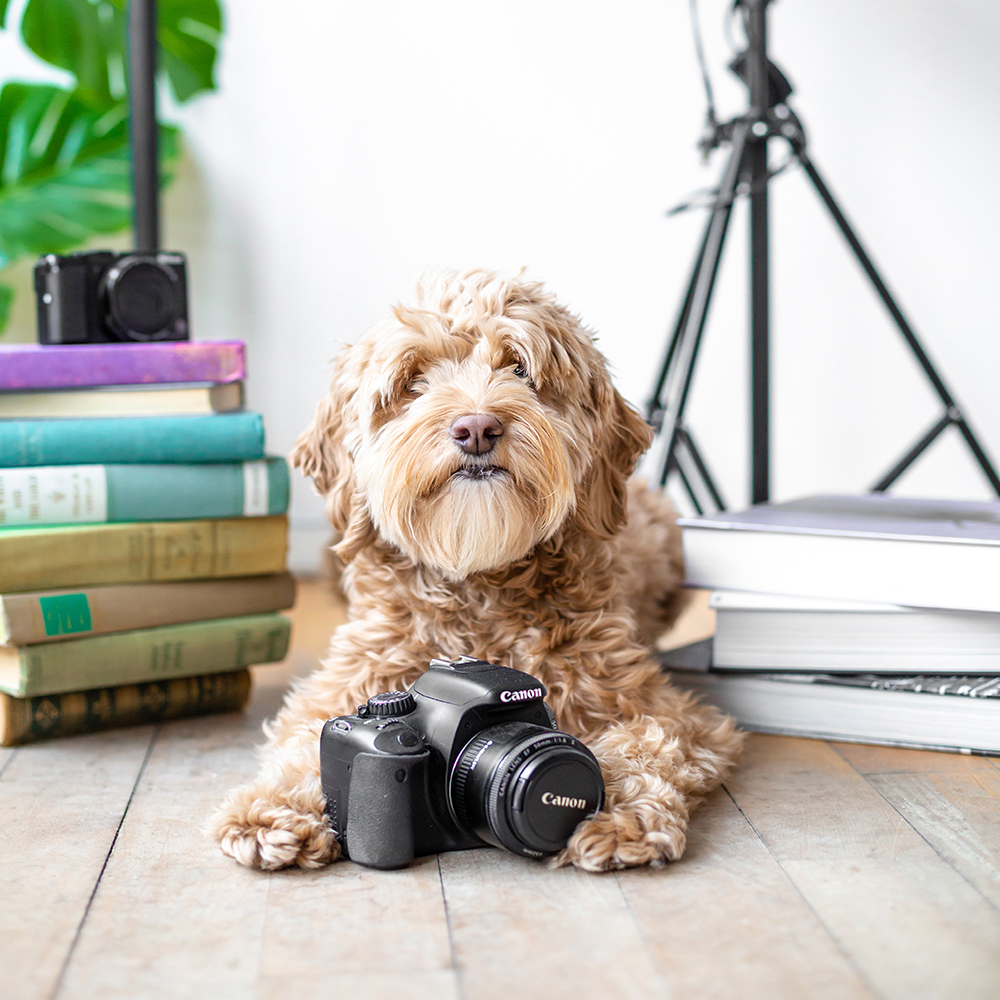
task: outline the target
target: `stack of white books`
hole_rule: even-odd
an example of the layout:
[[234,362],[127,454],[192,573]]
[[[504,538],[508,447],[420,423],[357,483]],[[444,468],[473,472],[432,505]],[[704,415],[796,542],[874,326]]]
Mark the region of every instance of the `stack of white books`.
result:
[[710,605],[716,612],[715,639],[660,654],[676,680],[735,716],[746,729],[831,739],[1000,754],[1000,502],[928,500],[871,494],[860,496],[818,496],[780,504],[760,504],[743,511],[682,519],[688,585],[711,590]]

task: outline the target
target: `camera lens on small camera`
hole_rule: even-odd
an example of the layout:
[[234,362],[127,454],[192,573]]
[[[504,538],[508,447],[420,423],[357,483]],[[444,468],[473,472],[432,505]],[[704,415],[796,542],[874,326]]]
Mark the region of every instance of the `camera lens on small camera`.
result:
[[185,310],[180,280],[173,269],[153,258],[135,255],[124,257],[108,270],[102,282],[101,291],[106,311],[106,322],[118,335],[131,340],[156,340],[165,338],[175,331],[177,323]]
[[459,822],[473,830],[482,840],[515,853],[536,856],[551,854],[562,849],[580,821],[602,807],[604,788],[600,767],[590,751],[578,740],[570,735],[528,723],[510,723],[489,727],[478,734],[458,756],[452,774],[449,797]]

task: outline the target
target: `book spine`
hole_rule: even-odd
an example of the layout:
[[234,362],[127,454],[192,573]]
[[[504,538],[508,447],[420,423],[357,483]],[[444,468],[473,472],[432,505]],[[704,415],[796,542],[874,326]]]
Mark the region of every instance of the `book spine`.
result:
[[135,417],[200,415],[237,411],[243,408],[243,382],[230,382],[210,385],[192,384],[149,385],[137,388],[101,387],[80,390],[70,389],[27,392],[0,392],[0,419],[61,419],[95,417]]
[[0,391],[38,390],[109,385],[133,385],[163,383],[210,382],[222,383],[243,380],[245,376],[245,347],[242,341],[192,342],[191,341],[157,343],[66,345],[56,346],[16,345],[0,349]]
[[205,463],[193,465],[81,465],[0,469],[0,527],[130,521],[146,521],[276,515],[286,512],[289,498],[289,472],[284,459],[272,458],[247,463]]
[[205,620],[280,611],[292,607],[295,597],[295,579],[288,573],[221,580],[208,580],[97,587],[81,591],[69,590],[0,595],[0,644],[23,645]]
[[243,669],[224,673],[123,685],[28,698],[18,698],[0,693],[0,745],[13,746],[46,739],[209,714],[243,710],[248,700],[251,686],[250,671]]
[[264,457],[264,432],[262,416],[258,413],[245,412],[204,416],[27,420],[0,420],[0,468],[87,464],[192,463],[256,460]]
[[247,576],[281,572],[285,569],[288,524],[286,515],[266,517],[156,522],[131,522],[63,527],[11,528],[0,531],[0,594],[103,585]]
[[5,671],[0,676],[0,689],[19,698],[58,693],[111,684],[134,683],[234,670],[253,665],[280,661],[287,654],[292,623],[281,614],[265,614],[181,624],[9,649],[9,656],[18,658],[20,665],[19,684]]

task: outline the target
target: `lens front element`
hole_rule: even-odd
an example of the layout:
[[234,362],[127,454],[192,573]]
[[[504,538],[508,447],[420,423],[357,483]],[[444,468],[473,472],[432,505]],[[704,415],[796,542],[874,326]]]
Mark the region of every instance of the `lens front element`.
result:
[[106,320],[116,333],[125,339],[142,341],[163,339],[170,335],[175,324],[184,309],[179,278],[173,269],[152,258],[131,256],[122,259],[106,273],[101,289],[107,313]]
[[510,723],[488,728],[471,741],[456,760],[448,795],[458,821],[485,841],[518,854],[537,857],[558,852],[563,848],[579,822],[602,807],[605,790],[599,766],[592,753],[578,740],[567,734],[527,723]]

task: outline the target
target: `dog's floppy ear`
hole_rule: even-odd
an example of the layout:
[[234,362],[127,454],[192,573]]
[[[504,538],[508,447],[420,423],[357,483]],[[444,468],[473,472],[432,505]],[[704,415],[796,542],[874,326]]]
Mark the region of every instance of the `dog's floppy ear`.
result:
[[356,390],[357,382],[350,370],[351,354],[354,349],[346,348],[334,363],[334,376],[330,391],[318,404],[311,423],[298,438],[290,454],[291,464],[313,480],[316,490],[326,497],[328,517],[333,527],[343,535],[335,550],[346,563],[376,536],[362,496],[357,495],[354,482],[354,464],[345,442],[348,403]]
[[653,441],[653,430],[625,401],[611,385],[600,380],[594,389],[595,402],[601,417],[601,430],[595,441],[595,457],[578,491],[575,519],[586,531],[596,537],[606,539],[614,536],[626,521],[626,483],[640,457]]

